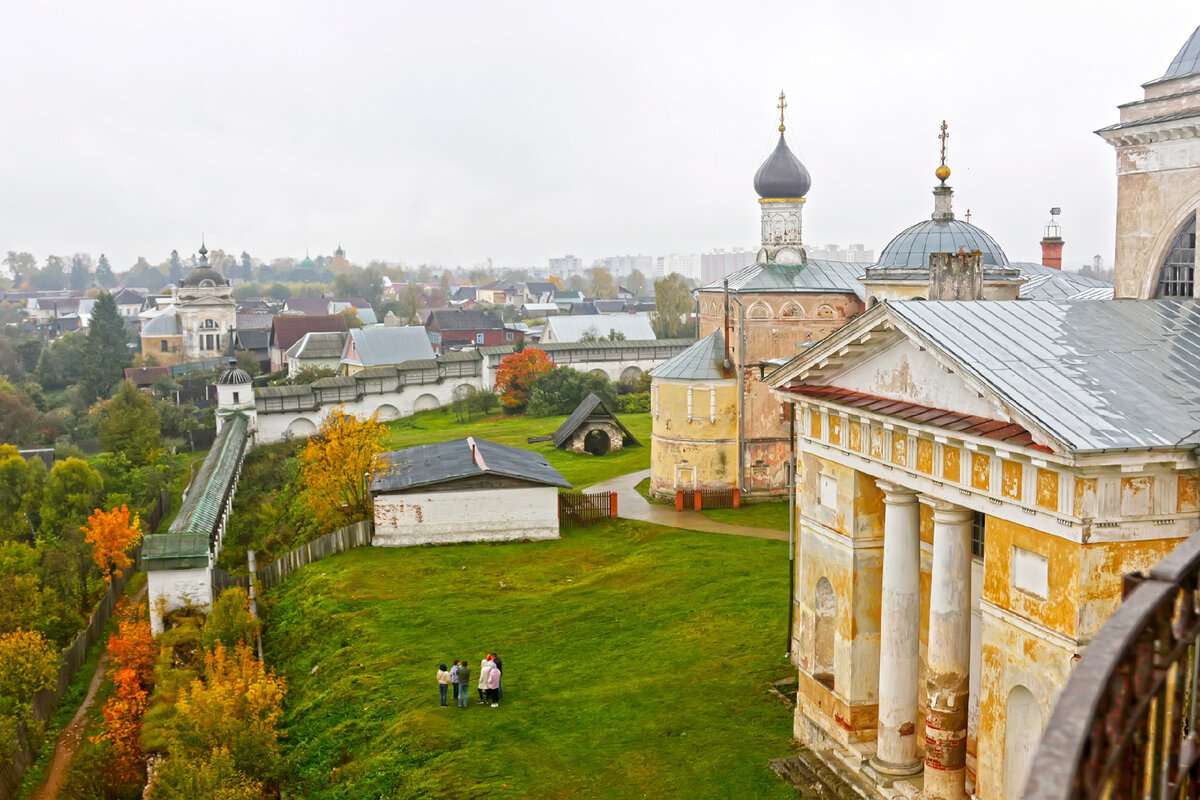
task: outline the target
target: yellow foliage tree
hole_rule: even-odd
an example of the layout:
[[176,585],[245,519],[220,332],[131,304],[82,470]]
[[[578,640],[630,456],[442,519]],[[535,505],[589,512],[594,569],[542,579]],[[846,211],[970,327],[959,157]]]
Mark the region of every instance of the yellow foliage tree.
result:
[[301,455],[300,477],[306,502],[320,524],[328,530],[368,518],[371,514],[367,475],[373,467],[376,455],[382,450],[386,429],[374,416],[364,419],[338,407],[329,413],[318,432],[307,441]]
[[[34,725],[32,701],[36,693],[55,686],[58,675],[58,654],[43,635],[35,631],[18,630],[0,636],[0,752],[8,752],[16,741],[17,733],[22,725]],[[38,731],[32,731],[36,739]]]
[[190,760],[205,760],[221,749],[227,750],[237,771],[243,775],[270,778],[274,776],[279,767],[278,724],[282,716],[282,700],[286,690],[284,681],[255,658],[249,648],[242,644],[230,649],[219,643],[214,649],[205,653],[204,680],[197,679],[180,691],[176,704],[176,715],[170,724],[168,735],[170,755]]
[[103,574],[106,582],[110,582],[114,571],[119,578],[123,571],[133,565],[127,551],[141,539],[140,520],[138,515],[134,514],[131,521],[129,508],[124,505],[117,509],[105,512],[97,508],[88,519],[88,524],[80,529],[85,535],[85,541],[93,546],[93,559]]

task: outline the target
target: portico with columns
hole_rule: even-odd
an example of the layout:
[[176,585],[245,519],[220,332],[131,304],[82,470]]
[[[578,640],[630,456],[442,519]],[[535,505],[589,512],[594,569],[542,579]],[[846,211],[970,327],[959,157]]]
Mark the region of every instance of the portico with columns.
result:
[[[1199,517],[1196,450],[1182,441],[1197,428],[1200,404],[1171,405],[1170,392],[1130,367],[1132,351],[1148,341],[1172,342],[1170,315],[1200,323],[1200,313],[1187,305],[1152,308],[1040,302],[886,302],[871,309],[767,378],[776,395],[796,408],[797,518],[793,655],[799,674],[794,733],[803,744],[883,797],[998,800],[1019,797],[1038,736],[1078,654],[1119,601],[1123,574],[1148,567],[1169,551]],[[1053,346],[1037,347],[1027,336],[1038,329],[1055,328]],[[1114,325],[1128,326],[1119,342],[1110,336]],[[1061,349],[1076,349],[1076,358],[1064,365]]]

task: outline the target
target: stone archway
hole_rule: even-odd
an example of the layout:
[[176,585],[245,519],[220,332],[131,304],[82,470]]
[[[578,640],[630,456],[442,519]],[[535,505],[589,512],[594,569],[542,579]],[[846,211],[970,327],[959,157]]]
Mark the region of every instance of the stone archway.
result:
[[627,383],[633,383],[642,375],[643,371],[642,369],[636,366],[628,366],[620,373],[620,382]]
[[395,406],[389,403],[384,403],[378,407],[376,411],[377,419],[383,422],[395,420],[400,417],[399,409]]
[[414,403],[414,413],[435,409],[441,406],[437,398],[432,394],[426,393],[417,397]]
[[814,601],[815,621],[815,635],[812,673],[814,678],[831,689],[835,689],[835,675],[834,660],[837,599],[831,583],[825,576],[817,582]]
[[584,450],[593,455],[605,455],[612,449],[611,444],[611,440],[607,432],[599,429],[594,429],[587,432],[584,438]]
[[1042,729],[1041,712],[1036,698],[1028,688],[1018,684],[1012,688],[1007,699],[1004,729],[1004,743],[1003,800],[1020,800]]
[[303,417],[299,417],[291,422],[288,426],[285,435],[288,438],[308,438],[317,432],[317,426],[310,420]]

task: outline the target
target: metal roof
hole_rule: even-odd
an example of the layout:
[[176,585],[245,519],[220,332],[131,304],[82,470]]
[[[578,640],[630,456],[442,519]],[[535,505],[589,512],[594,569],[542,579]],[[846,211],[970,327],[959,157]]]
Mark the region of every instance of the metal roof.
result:
[[551,435],[556,446],[561,448],[585,421],[600,420],[615,424],[623,434],[624,444],[629,445],[640,445],[640,443],[607,406],[595,393],[589,393],[563,424]]
[[[527,349],[538,349],[546,352],[599,350],[600,351],[654,349],[685,347],[692,345],[696,340],[689,338],[677,339],[623,340],[614,341],[537,343],[536,345],[527,345]],[[480,346],[475,352],[485,355],[504,355],[515,351],[515,345],[511,344]]]
[[981,251],[985,267],[1007,267],[1009,262],[1001,247],[989,234],[980,228],[965,221],[953,219],[928,219],[915,224],[898,234],[885,246],[875,267],[928,268],[930,255],[934,253],[957,253],[964,249],[969,252],[977,250]]
[[772,152],[758,169],[753,180],[754,189],[761,198],[782,199],[802,199],[811,187],[811,176],[800,160],[789,149],[781,126],[778,143]]
[[494,475],[565,488],[572,487],[539,453],[497,443],[468,437],[462,439],[408,448],[380,454],[378,465],[371,476],[371,492],[396,492],[483,475]]
[[1020,288],[1019,295],[1021,299],[1040,300],[1069,299],[1112,299],[1113,285],[1099,279],[1030,262],[1014,262],[1009,265],[1018,268],[1026,281]]
[[180,510],[169,528],[168,534],[201,533],[209,536],[216,530],[224,503],[237,476],[247,439],[248,419],[244,414],[235,414],[226,418],[221,430],[217,435],[201,467],[192,480]]
[[504,326],[498,315],[482,309],[472,309],[457,308],[453,309],[438,309],[431,311],[425,322],[425,326],[439,331],[474,331],[503,330]]
[[357,363],[367,366],[376,366],[388,364],[397,364],[412,360],[433,358],[434,352],[425,328],[421,326],[404,326],[402,327],[387,327],[351,329],[350,334],[358,355]]
[[342,331],[332,332],[308,332],[286,351],[288,359],[340,359],[345,348],[346,332]]
[[140,330],[140,336],[173,336],[182,334],[177,315],[172,311],[167,311],[143,323]]
[[578,342],[583,335],[590,332],[598,338],[608,336],[614,331],[624,335],[625,340],[655,340],[655,335],[649,317],[645,315],[596,315],[557,316],[547,319],[544,337],[552,331],[557,344]]
[[725,356],[725,343],[723,333],[719,328],[681,352],[651,370],[649,375],[653,378],[688,380],[720,380],[731,376],[725,374],[723,367]]
[[912,422],[931,425],[962,433],[994,439],[1016,446],[1024,446],[1046,449],[1034,443],[1032,435],[1020,425],[975,415],[970,415],[857,392],[833,386],[817,385],[803,385],[781,390],[789,393],[816,398],[897,418]]
[[1200,27],[1197,28],[1172,61],[1164,75],[1151,83],[1200,74]]
[[883,304],[896,319],[992,388],[1005,403],[1075,452],[1197,445],[1200,439],[1200,301],[1180,299],[1151,300],[935,302],[888,302]]
[[163,569],[183,569],[207,567],[209,562],[209,535],[205,533],[162,533],[146,535],[142,542],[142,568],[146,570]]
[[[863,263],[843,262],[809,259],[805,265],[753,264],[728,275],[729,290],[739,293],[762,292],[832,292],[854,294],[861,299],[866,299],[865,289],[859,280],[868,265]],[[707,291],[719,291],[723,289],[722,281],[718,280],[701,287]]]

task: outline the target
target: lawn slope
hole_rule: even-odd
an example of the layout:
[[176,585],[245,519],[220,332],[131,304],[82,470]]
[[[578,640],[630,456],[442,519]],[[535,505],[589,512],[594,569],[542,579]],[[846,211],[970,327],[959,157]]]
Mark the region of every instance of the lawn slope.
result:
[[[786,615],[786,546],[782,542],[680,531],[618,520],[585,531],[566,531],[562,541],[388,549],[362,548],[308,566],[267,596],[266,659],[289,679],[286,746],[294,777],[287,794],[317,800],[332,798],[528,797],[533,798],[793,798],[797,795],[767,768],[767,759],[792,753],[790,713],[766,694],[767,683],[794,672],[782,658]],[[466,709],[438,707],[435,664],[469,658],[477,679],[479,659],[488,651],[500,652],[505,664],[505,696],[499,709],[473,703]]]

